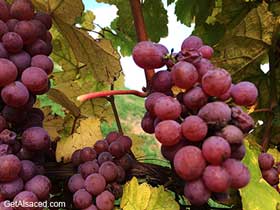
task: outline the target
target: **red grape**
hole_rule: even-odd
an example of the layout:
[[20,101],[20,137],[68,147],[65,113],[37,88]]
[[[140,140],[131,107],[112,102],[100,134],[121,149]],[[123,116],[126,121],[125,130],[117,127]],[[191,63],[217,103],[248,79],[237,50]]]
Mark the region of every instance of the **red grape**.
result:
[[177,119],[180,115],[182,110],[180,103],[175,99],[170,96],[166,96],[164,97],[160,97],[156,102],[154,106],[154,110],[157,117],[162,120],[173,120]]
[[28,20],[33,18],[34,14],[34,8],[31,1],[29,0],[15,0],[12,4],[10,8],[10,13],[12,17],[21,20]]
[[0,147],[0,156],[2,156],[10,154],[13,152],[10,146],[6,144],[1,144]]
[[99,140],[95,142],[94,146],[94,150],[95,150],[97,154],[99,154],[103,152],[108,151],[108,145],[107,141],[103,140]]
[[259,167],[263,170],[268,170],[272,168],[275,162],[274,158],[271,154],[265,153],[261,153],[258,158]]
[[15,25],[20,21],[16,19],[9,19],[6,23],[7,26],[9,31],[12,32],[14,31]]
[[35,176],[36,174],[36,168],[35,164],[31,161],[27,160],[22,160],[21,163],[22,168],[21,166],[20,176],[23,180],[25,182],[29,180]]
[[5,22],[1,20],[0,21],[0,41],[2,37],[5,33],[9,32],[8,31],[8,28]]
[[183,54],[187,52],[188,51],[197,50],[201,47],[203,46],[203,42],[199,37],[195,36],[190,36],[184,40],[181,47],[181,50]]
[[121,135],[120,133],[114,131],[109,133],[108,133],[106,137],[107,138],[105,138],[108,143],[109,144],[110,144],[114,141],[118,139]]
[[32,151],[38,151],[48,149],[48,148],[50,145],[50,138],[47,132],[43,128],[39,127],[31,127],[24,131],[22,135],[22,145],[28,149]]
[[0,11],[1,11],[0,15],[0,19],[4,21],[7,21],[8,20],[10,15],[9,12],[9,6],[6,2],[5,0],[0,0]]
[[41,175],[38,175],[34,177],[27,182],[25,184],[25,190],[32,192],[37,196],[39,200],[44,200],[48,199],[51,188],[51,183],[49,179],[45,176]]
[[171,120],[167,120],[160,122],[155,128],[155,135],[157,139],[161,144],[166,146],[170,146],[174,145],[178,143],[182,137],[180,124],[175,121]]
[[250,106],[255,104],[258,96],[258,91],[256,87],[253,83],[245,81],[243,82],[238,83],[231,88],[231,95],[235,103],[235,104],[240,105],[246,106]]
[[266,170],[264,170],[262,171],[262,175],[265,180],[271,185],[274,185],[279,183],[279,178],[277,170],[273,168],[270,169]]
[[76,174],[72,175],[68,181],[68,185],[67,185],[70,192],[74,193],[79,190],[84,188],[85,185],[84,184],[85,180],[83,178],[80,174]]
[[231,86],[226,92],[219,96],[218,97],[219,100],[224,101],[228,101],[226,100],[230,99],[231,95],[231,90],[234,86],[232,83]]
[[195,63],[195,66],[199,75],[201,81],[201,79],[208,71],[214,70],[215,67],[214,66],[208,59],[202,58],[199,62]]
[[0,191],[1,195],[2,195],[7,199],[12,199],[19,193],[24,189],[24,184],[22,179],[20,178],[18,178],[14,180],[9,182],[5,182],[0,184]]
[[240,145],[236,148],[233,149],[233,146],[231,146],[231,158],[239,160],[242,160],[244,157],[246,153],[246,149],[244,145],[242,144]]
[[75,207],[79,209],[83,209],[89,207],[92,203],[92,195],[84,189],[79,189],[81,190],[76,191],[73,196],[73,202]]
[[242,144],[243,142],[244,135],[242,131],[237,127],[233,125],[228,125],[222,129],[217,135],[222,137],[227,140],[230,144]]
[[29,54],[24,51],[23,51],[19,52],[20,53],[10,55],[9,58],[16,66],[19,72],[20,75],[23,71],[23,70],[29,67],[31,63],[31,58]]
[[23,46],[23,41],[21,37],[21,36],[14,32],[9,32],[5,34],[4,34],[2,38],[2,42],[6,50],[11,53],[18,53],[22,50]]
[[95,196],[98,195],[104,191],[106,186],[106,181],[103,176],[97,173],[92,173],[94,174],[89,175],[86,179],[84,183],[86,190],[90,193]]
[[33,25],[35,30],[35,33],[36,37],[40,37],[45,36],[46,32],[46,27],[41,21],[34,19],[30,21]]
[[243,131],[243,132],[248,133],[254,126],[254,121],[252,117],[246,113],[239,107],[233,107],[231,108],[232,112],[233,123]]
[[198,49],[198,51],[202,56],[202,57],[207,59],[211,59],[212,56],[214,52],[213,48],[207,45],[204,45]]
[[109,161],[103,163],[102,164],[99,169],[99,174],[100,174],[105,178],[106,182],[110,182],[114,181],[117,177],[118,176],[117,171],[117,167],[113,162]]
[[80,153],[81,150],[79,150],[81,149],[77,150],[73,153],[71,157],[71,161],[74,166],[78,166],[81,162]]
[[2,58],[0,58],[0,87],[2,87],[9,84],[15,80],[18,74],[16,66],[10,61],[6,59]]
[[160,97],[165,97],[165,94],[157,92],[153,92],[155,93],[152,93],[146,98],[145,103],[145,107],[148,112],[153,116],[155,115],[155,110],[154,108],[155,104]]
[[91,161],[95,159],[96,159],[97,155],[95,150],[93,148],[89,147],[84,147],[86,148],[81,149],[80,154],[80,159],[82,162]]
[[34,56],[42,54],[43,55],[49,55],[51,51],[49,48],[48,43],[47,43],[44,41],[40,39],[37,39],[37,40],[32,43],[33,44],[27,45],[26,50],[31,56]]
[[182,131],[183,136],[189,140],[192,141],[201,141],[206,137],[208,130],[207,124],[199,117],[194,115],[192,116],[187,117],[181,125]]
[[33,43],[36,39],[36,30],[35,25],[33,25],[31,21],[20,21],[15,25],[14,32],[15,32],[20,35],[23,41],[23,44],[26,45]]
[[96,205],[98,209],[107,210],[112,210],[114,207],[114,202],[115,198],[113,194],[108,191],[105,191],[103,192],[96,197]]
[[142,119],[141,124],[142,129],[147,133],[152,134],[154,133],[155,126],[154,128],[154,118],[155,117],[151,116],[152,115],[148,112],[147,111]]
[[20,160],[14,155],[10,154],[8,155],[0,156],[0,181],[2,182],[11,181],[17,178],[21,170],[21,164]]
[[115,167],[117,168],[117,177],[116,182],[121,183],[123,183],[125,181],[126,175],[125,170],[120,166]]
[[98,157],[98,161],[99,165],[100,165],[107,161],[112,161],[113,159],[112,155],[108,152],[106,151],[101,153],[100,153]]
[[97,173],[99,169],[99,164],[98,166],[97,162],[93,161],[88,161],[80,165],[78,169],[79,173],[84,177],[82,178],[85,178],[91,174],[96,173]]
[[8,58],[8,53],[3,44],[3,43],[0,42],[0,58]]
[[172,87],[172,82],[171,73],[167,71],[158,71],[153,77],[151,81],[151,86],[153,91],[160,92],[164,92],[162,93],[169,91]]
[[208,99],[208,97],[204,92],[201,87],[194,87],[186,93],[184,94],[183,99],[184,104],[187,108],[192,110],[195,111],[199,109],[207,103]]
[[31,65],[31,66],[40,68],[43,69],[49,76],[52,73],[53,69],[53,65],[54,65],[52,61],[48,56],[44,55],[37,55],[33,57],[32,56]]
[[109,147],[108,151],[114,156],[117,158],[119,158],[123,156],[126,152],[123,145],[117,140],[117,141],[112,142],[109,146]]
[[37,207],[29,206],[27,208],[26,203],[35,203],[39,201],[37,197],[33,192],[27,191],[23,191],[18,194],[17,194],[13,200],[14,203],[17,203],[21,206],[19,206],[14,209],[19,210],[38,210],[38,208]]
[[121,136],[116,140],[121,143],[124,148],[124,150],[126,153],[129,152],[130,148],[131,150],[132,144],[132,139],[128,136],[127,136],[123,135],[125,136]]
[[41,21],[45,26],[48,31],[52,26],[52,17],[48,14],[39,12],[38,11],[35,15],[34,19],[37,20]]

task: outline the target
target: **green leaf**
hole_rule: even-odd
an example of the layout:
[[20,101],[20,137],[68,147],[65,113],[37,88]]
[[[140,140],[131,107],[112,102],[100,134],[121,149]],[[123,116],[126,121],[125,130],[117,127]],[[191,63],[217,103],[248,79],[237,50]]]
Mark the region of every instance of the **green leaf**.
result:
[[121,201],[120,207],[124,210],[179,210],[179,206],[170,192],[165,191],[165,190],[162,186],[156,187],[152,187],[146,183],[138,184],[137,178],[133,177],[132,180],[125,184],[123,191],[123,195]]
[[85,11],[81,17],[80,16],[76,22],[80,24],[82,28],[86,30],[91,31],[94,29],[94,25],[93,22],[95,18],[95,16],[92,11]]
[[37,96],[40,105],[39,106],[40,108],[49,107],[51,108],[51,112],[53,115],[57,115],[61,117],[65,117],[65,113],[61,105],[59,104],[58,104],[52,100],[46,95],[44,94],[45,95],[41,95]]
[[[262,210],[266,209],[273,210],[278,210],[280,203],[280,197],[279,193],[264,180],[261,175],[261,172],[258,165],[258,156],[260,153],[260,148],[256,144],[256,143],[245,141],[246,150],[246,155],[243,161],[245,165],[246,164],[250,171],[251,177],[249,184],[246,187],[239,190],[242,200],[243,209],[252,210],[250,209],[258,210]],[[257,200],[255,197],[259,195],[260,196]]]

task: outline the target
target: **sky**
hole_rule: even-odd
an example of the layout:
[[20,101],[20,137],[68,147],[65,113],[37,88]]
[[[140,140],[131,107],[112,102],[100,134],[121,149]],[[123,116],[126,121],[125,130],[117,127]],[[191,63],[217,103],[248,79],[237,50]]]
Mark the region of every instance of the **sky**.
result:
[[[169,33],[168,37],[162,38],[159,43],[165,45],[169,50],[174,48],[175,52],[180,50],[180,47],[183,40],[190,35],[192,31],[194,26],[190,27],[186,27],[185,25],[181,24],[176,20],[176,16],[174,14],[175,7],[174,4],[167,6],[165,3],[165,6],[168,12],[169,21],[168,26]],[[138,67],[133,61],[132,56],[128,57],[121,57],[121,63],[125,77],[125,86],[130,89],[142,90],[142,87],[145,86],[145,79],[144,70]],[[109,26],[112,20],[116,17],[117,9],[116,7],[108,4],[98,3],[94,0],[83,0],[86,10],[92,10],[96,17],[94,23],[98,24],[102,27]],[[175,31],[177,33],[171,33]],[[94,34],[91,35],[95,36]]]

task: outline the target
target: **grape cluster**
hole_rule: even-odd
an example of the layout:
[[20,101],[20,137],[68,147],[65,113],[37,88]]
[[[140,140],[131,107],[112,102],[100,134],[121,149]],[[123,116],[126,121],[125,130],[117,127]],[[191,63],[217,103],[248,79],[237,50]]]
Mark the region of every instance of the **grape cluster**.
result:
[[[180,52],[169,55],[165,46],[147,41],[138,43],[133,50],[133,58],[136,64],[145,69],[160,68],[166,66],[167,70],[157,71],[150,82],[150,92],[145,101],[145,107],[147,111],[142,119],[141,126],[146,133],[155,134],[156,139],[161,143],[161,151],[164,157],[170,161],[178,176],[186,182],[184,194],[193,205],[202,205],[215,193],[225,192],[230,188],[238,189],[247,185],[250,177],[247,167],[240,162],[246,153],[243,143],[244,136],[254,127],[254,120],[239,106],[250,106],[256,103],[258,91],[253,83],[246,81],[233,84],[229,72],[213,65],[210,60],[213,54],[213,50],[210,46],[204,45],[201,39],[195,36],[190,36],[183,41]],[[174,93],[174,86],[178,93]]]
[[280,162],[276,163],[275,162],[274,158],[271,154],[265,153],[261,153],[258,158],[259,167],[260,167],[262,173],[262,177],[272,186],[280,193],[280,190],[278,186],[279,182],[280,168]]
[[[40,95],[46,93],[50,87],[50,83],[48,77],[52,72],[53,68],[53,62],[48,56],[52,52],[51,35],[49,31],[52,25],[52,19],[48,14],[36,12],[30,0],[14,0],[13,4],[8,4],[5,0],[0,0],[0,89],[1,93],[0,102],[0,199],[0,209],[14,209],[4,207],[4,200],[25,201],[32,202],[43,201],[49,198],[51,187],[51,181],[44,175],[44,168],[42,165],[46,158],[45,154],[51,154],[51,143],[49,135],[43,128],[44,113],[41,110],[33,107],[36,101],[36,95]],[[36,209],[33,207],[17,207],[18,210],[25,209]]]
[[[114,201],[122,196],[122,185],[125,181],[126,175],[126,171],[132,168],[133,160],[129,154],[132,144],[132,140],[127,136],[122,135],[117,132],[110,132],[105,139],[96,141],[93,147],[87,147],[75,151],[72,155],[72,163],[77,169],[77,173],[70,177],[68,184],[68,188],[73,194],[73,204],[77,209],[92,210],[112,210],[114,207]],[[92,201],[94,197],[95,201],[95,205]]]

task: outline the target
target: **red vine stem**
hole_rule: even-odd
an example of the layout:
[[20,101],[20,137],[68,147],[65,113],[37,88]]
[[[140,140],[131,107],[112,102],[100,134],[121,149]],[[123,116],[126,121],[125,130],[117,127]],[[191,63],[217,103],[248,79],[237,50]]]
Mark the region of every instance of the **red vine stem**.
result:
[[[134,23],[138,42],[143,41],[147,41],[148,39],[148,37],[144,21],[140,0],[130,0],[130,4],[132,13],[134,19]],[[145,69],[145,73],[146,79],[147,87],[149,87],[149,84],[154,74],[155,73],[153,69]]]
[[77,100],[81,102],[92,99],[97,98],[106,97],[114,95],[135,95],[141,97],[146,97],[147,95],[147,93],[138,91],[136,90],[110,90],[106,91],[94,92],[82,95],[77,97]]

